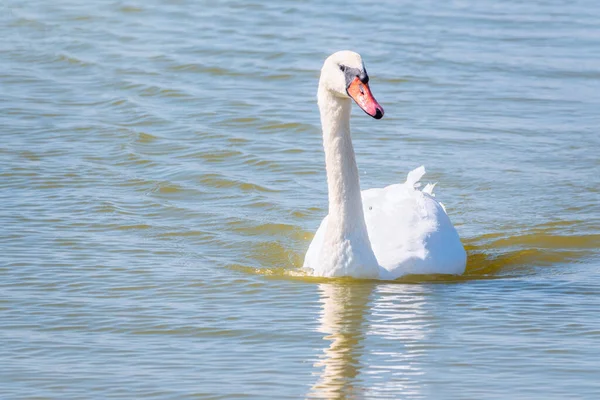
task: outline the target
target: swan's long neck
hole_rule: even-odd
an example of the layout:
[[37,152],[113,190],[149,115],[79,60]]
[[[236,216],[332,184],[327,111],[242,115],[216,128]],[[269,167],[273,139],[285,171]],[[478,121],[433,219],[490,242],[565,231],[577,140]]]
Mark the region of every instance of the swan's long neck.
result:
[[323,141],[326,158],[326,166],[328,186],[330,221],[334,221],[339,225],[341,236],[347,236],[357,229],[366,231],[361,197],[358,171],[350,131],[350,121],[351,103],[350,99],[345,99],[334,96],[325,90],[319,90],[319,104],[323,134]]
[[[346,274],[357,268],[363,270],[366,276],[374,275],[374,268],[378,265],[372,251],[367,231],[363,210],[358,171],[350,131],[351,100],[338,97],[319,85],[318,101],[323,132],[323,141],[326,158],[326,163],[329,203],[329,214],[325,242],[325,251],[329,253],[328,262],[332,263],[331,268],[336,268]],[[355,271],[351,275],[358,276]]]

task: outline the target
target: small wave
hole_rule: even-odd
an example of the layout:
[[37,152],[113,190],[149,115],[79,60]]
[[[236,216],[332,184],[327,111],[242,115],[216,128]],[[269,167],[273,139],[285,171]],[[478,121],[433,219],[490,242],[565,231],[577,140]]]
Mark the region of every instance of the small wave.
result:
[[[501,233],[484,234],[478,237],[463,240],[468,256],[466,272],[460,276],[438,275],[411,275],[400,278],[394,283],[457,282],[485,279],[495,279],[516,277],[541,273],[540,268],[565,265],[585,261],[594,255],[600,244],[600,234],[580,235],[563,235],[540,231],[548,230],[548,226],[541,226],[517,236],[506,236]],[[298,252],[281,249],[277,253],[262,257],[259,267],[237,264],[227,266],[233,270],[283,279],[298,279],[304,281],[321,283],[332,279],[313,277],[308,272],[301,269],[305,251]],[[296,237],[307,248],[312,236],[305,231]],[[261,247],[265,252],[281,244],[265,242]],[[280,226],[280,224],[266,224],[261,227],[268,230]],[[291,231],[298,229],[290,225],[285,225],[283,231]],[[351,278],[334,278],[335,281],[354,280]],[[562,223],[556,226],[566,226]]]
[[245,192],[251,191],[268,192],[278,192],[276,190],[263,186],[253,183],[238,181],[239,180],[230,179],[218,174],[206,174],[200,179],[200,183],[205,186],[213,188],[237,188]]
[[230,77],[237,76],[243,76],[244,74],[231,70],[219,67],[211,67],[199,64],[192,63],[190,64],[184,64],[172,66],[168,69],[177,72],[185,72],[201,74],[205,74],[213,76],[221,77],[226,76]]

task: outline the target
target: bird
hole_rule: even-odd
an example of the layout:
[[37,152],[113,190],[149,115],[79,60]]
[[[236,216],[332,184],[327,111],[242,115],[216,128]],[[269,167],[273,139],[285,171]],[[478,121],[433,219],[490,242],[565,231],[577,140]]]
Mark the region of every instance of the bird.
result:
[[361,56],[356,52],[345,50],[330,55],[322,66],[318,88],[318,104],[322,128],[328,191],[328,215],[324,217],[306,252],[303,267],[308,273],[318,277],[350,277],[364,279],[394,280],[406,275],[441,274],[461,275],[465,272],[467,256],[458,234],[449,217],[443,204],[436,200],[431,183],[421,188],[420,181],[426,169],[422,166],[409,172],[405,182],[361,191],[357,164],[350,131],[350,117],[353,100],[367,115],[380,120],[384,115],[384,110],[374,97],[369,86],[369,77]]

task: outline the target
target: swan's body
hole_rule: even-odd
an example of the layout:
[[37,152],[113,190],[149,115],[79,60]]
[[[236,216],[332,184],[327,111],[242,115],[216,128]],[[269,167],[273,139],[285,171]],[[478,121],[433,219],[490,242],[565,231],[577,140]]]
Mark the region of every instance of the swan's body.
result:
[[366,71],[359,55],[352,52],[344,51],[333,54],[326,60],[321,72],[318,94],[318,100],[322,123],[329,197],[329,214],[323,220],[305,255],[304,268],[310,269],[315,276],[331,277],[344,276],[378,279],[394,279],[409,274],[463,274],[466,263],[466,254],[456,231],[442,205],[434,199],[432,192],[433,186],[427,185],[423,190],[417,189],[417,183],[425,172],[423,166],[409,173],[406,183],[391,185],[382,189],[371,189],[360,192],[358,172],[350,132],[351,97],[368,114],[378,119],[383,116],[383,110],[370,93]]

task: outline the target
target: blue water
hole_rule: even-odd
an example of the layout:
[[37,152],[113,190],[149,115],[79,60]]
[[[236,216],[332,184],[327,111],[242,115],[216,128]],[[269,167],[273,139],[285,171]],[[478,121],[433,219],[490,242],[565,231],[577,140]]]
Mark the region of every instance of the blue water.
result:
[[[600,6],[592,1],[327,2],[140,2],[6,1],[0,5],[0,398],[221,398],[600,399],[600,157],[600,24]],[[371,78],[370,87],[387,114],[377,122],[355,109],[351,125],[363,189],[404,181],[407,172],[423,163],[466,247],[469,258],[465,277],[425,277],[382,283],[347,280],[318,280],[298,275],[307,246],[328,208],[316,89],[320,68],[327,55],[343,48],[361,52]]]

